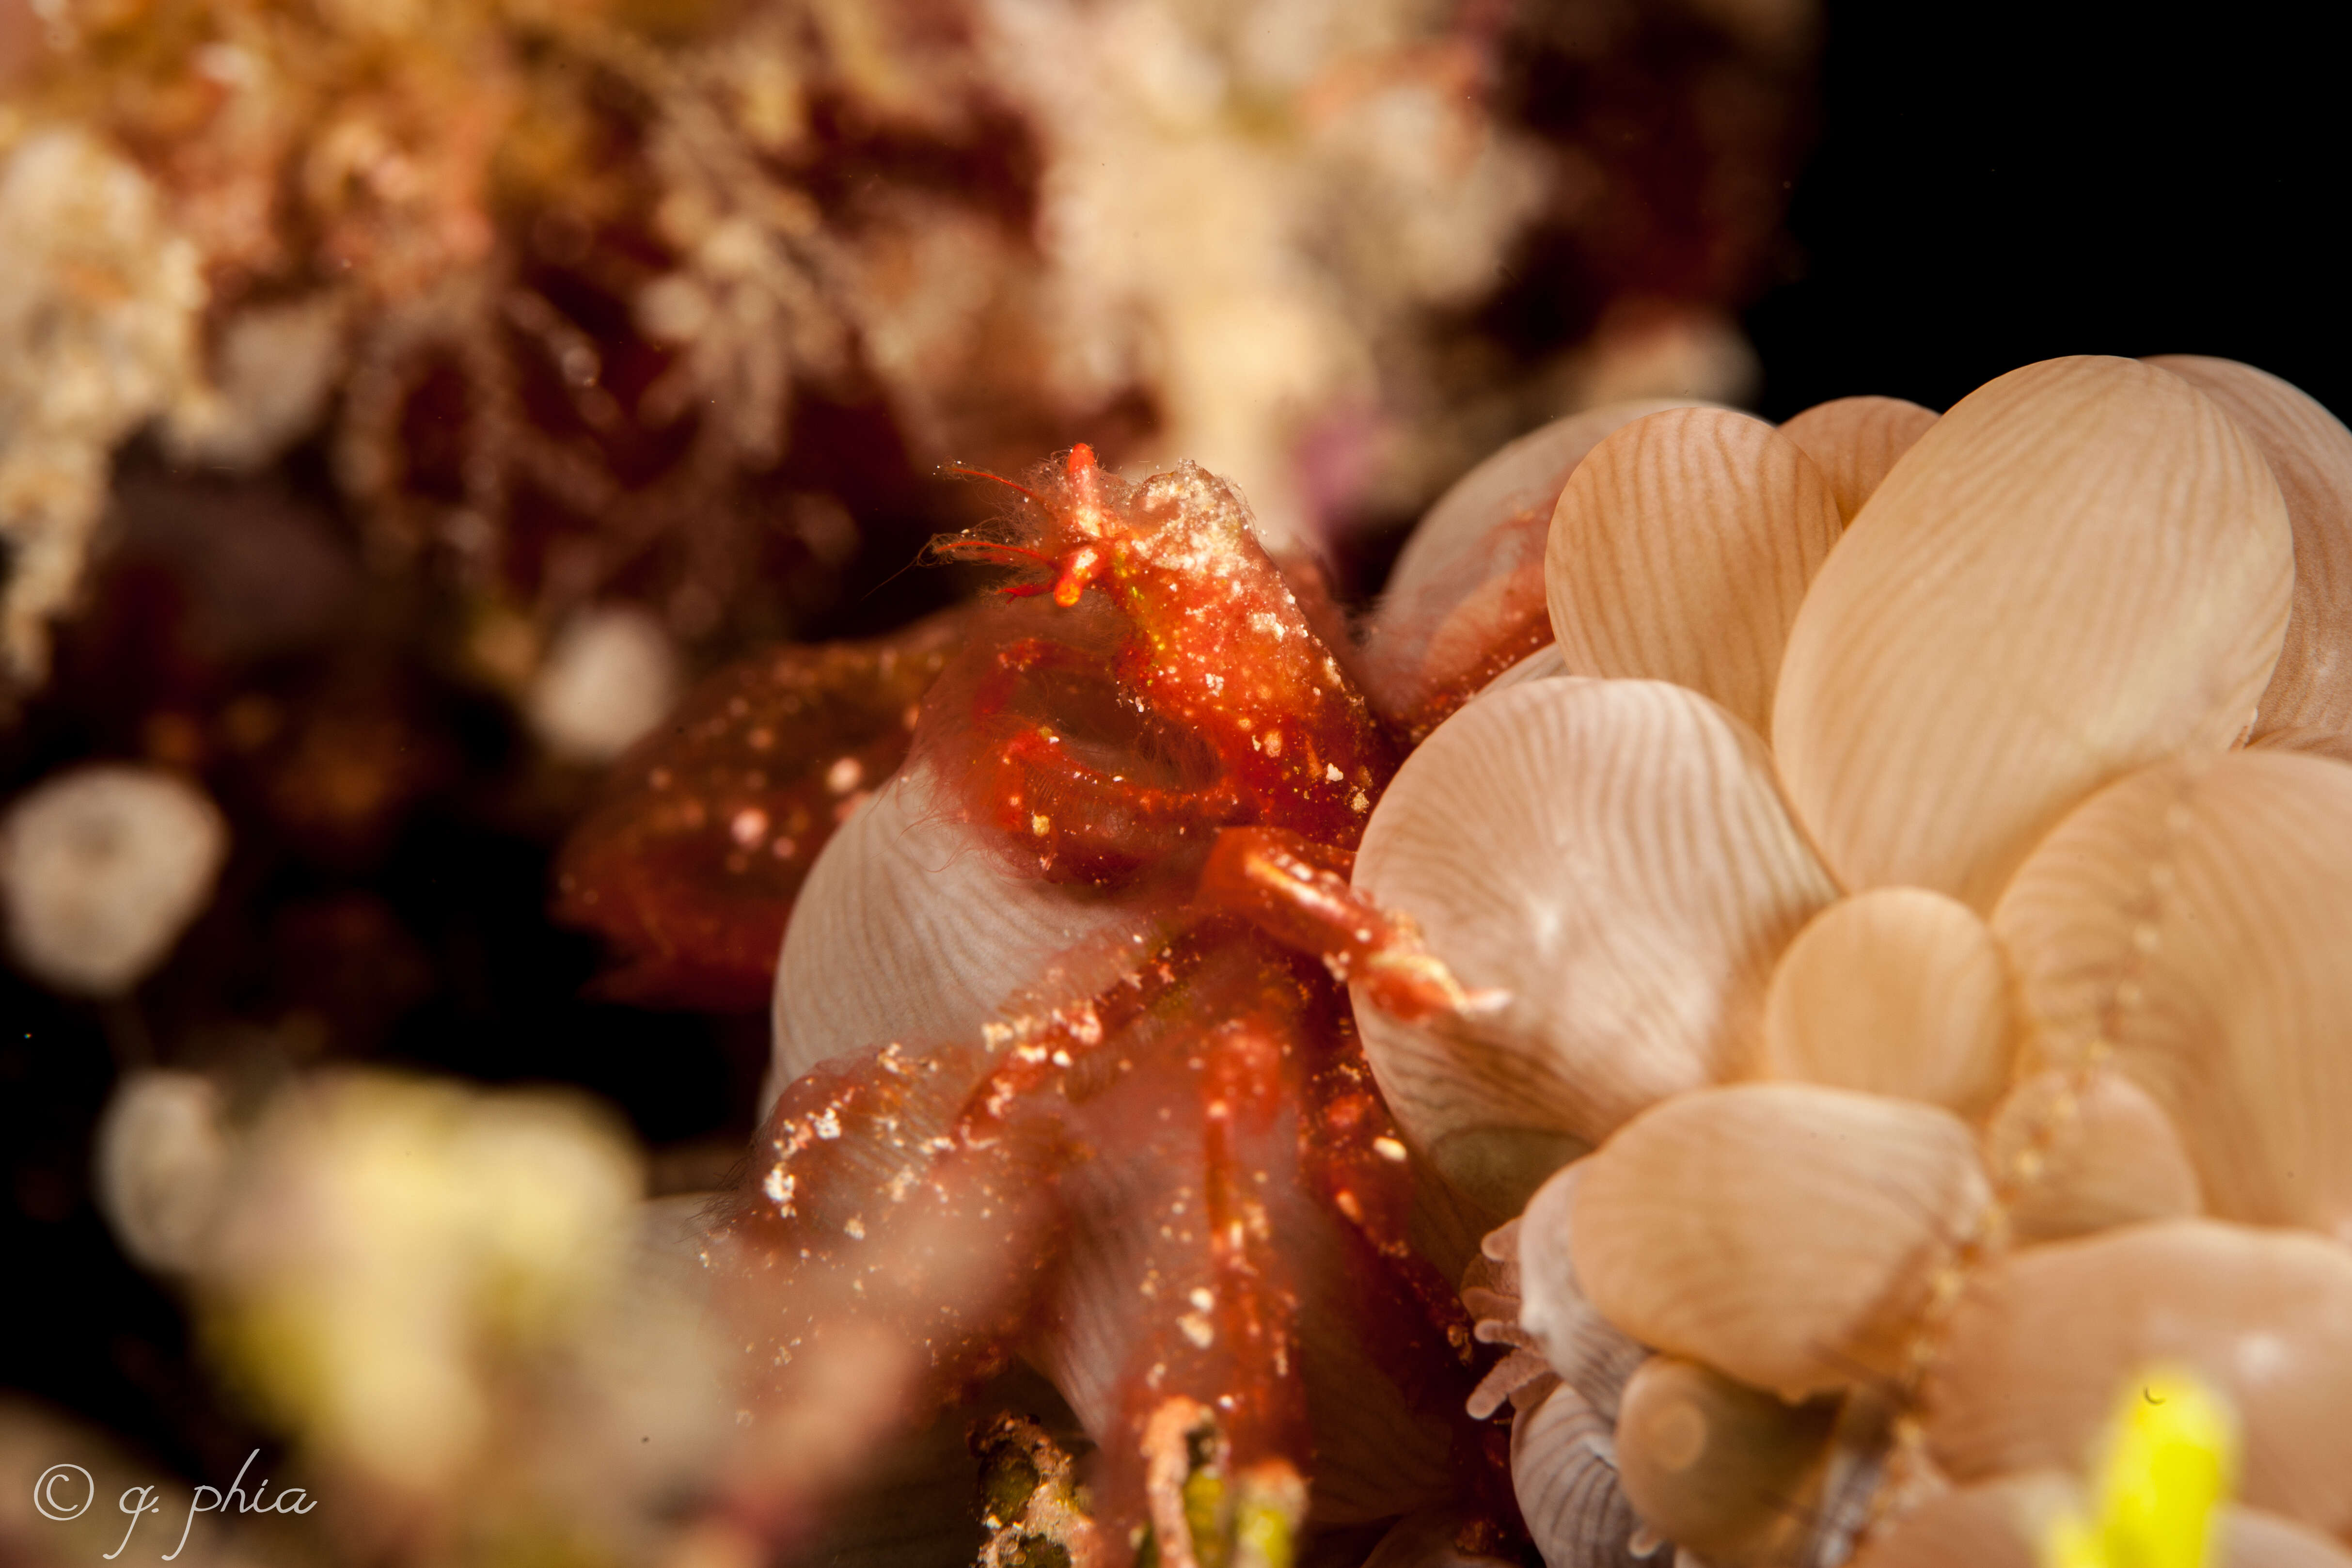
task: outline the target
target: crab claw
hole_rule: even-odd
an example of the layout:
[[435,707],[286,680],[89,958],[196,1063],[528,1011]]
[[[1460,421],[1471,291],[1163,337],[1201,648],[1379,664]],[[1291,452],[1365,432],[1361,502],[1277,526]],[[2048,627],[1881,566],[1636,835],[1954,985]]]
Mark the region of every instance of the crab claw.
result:
[[1337,980],[1361,983],[1377,1006],[1405,1022],[1417,1022],[1443,1015],[1475,1016],[1497,1010],[1508,1001],[1507,991],[1465,988],[1425,943],[1410,915],[1382,910],[1348,883],[1353,856],[1280,829],[1251,826],[1222,831],[1203,869],[1195,900],[1245,919],[1284,945],[1320,959]]

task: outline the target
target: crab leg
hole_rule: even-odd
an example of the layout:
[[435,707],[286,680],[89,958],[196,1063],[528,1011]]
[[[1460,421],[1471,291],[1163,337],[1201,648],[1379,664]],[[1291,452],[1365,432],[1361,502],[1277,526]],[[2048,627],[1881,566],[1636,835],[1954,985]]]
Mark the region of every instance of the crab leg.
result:
[[1410,915],[1384,910],[1348,883],[1353,853],[1313,843],[1294,832],[1265,826],[1228,828],[1221,833],[1202,870],[1195,902],[1243,917],[1289,948],[1320,958],[1337,980],[1361,984],[1375,1005],[1402,1020],[1417,1021],[1443,1014],[1489,1011],[1506,999],[1501,992],[1465,990],[1441,959],[1428,950]]
[[1001,1369],[1048,1279],[1061,1229],[1060,1131],[1048,1119],[1024,1117],[999,1122],[992,1138],[977,1143],[953,1135],[971,1085],[990,1070],[978,1046],[914,1053],[895,1044],[820,1067],[788,1088],[755,1145],[749,1176],[714,1228],[705,1255],[718,1277],[717,1307],[746,1352],[747,1411],[753,1422],[729,1489],[745,1523],[769,1539],[792,1540],[835,1493],[851,1483],[871,1452],[923,1413]]

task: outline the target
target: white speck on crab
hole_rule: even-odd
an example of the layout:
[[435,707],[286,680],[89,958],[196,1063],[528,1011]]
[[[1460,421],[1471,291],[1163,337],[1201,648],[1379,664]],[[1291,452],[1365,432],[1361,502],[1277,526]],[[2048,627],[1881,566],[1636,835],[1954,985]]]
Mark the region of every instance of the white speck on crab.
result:
[[1178,1319],[1178,1326],[1187,1340],[1198,1348],[1206,1349],[1213,1343],[1214,1337],[1213,1326],[1202,1313],[1195,1312],[1185,1314]]
[[1030,820],[1031,829],[1034,837],[1045,837],[1052,829],[1050,817],[1043,814],[1033,814]]
[[1283,742],[1281,732],[1277,730],[1267,731],[1265,740],[1264,750],[1266,754],[1278,757],[1282,753]]
[[845,795],[858,786],[863,778],[863,766],[856,756],[844,755],[830,765],[825,775],[826,787],[835,795]]
[[1196,1287],[1188,1294],[1188,1300],[1196,1310],[1205,1312],[1213,1308],[1214,1300],[1213,1293],[1204,1287]]
[[860,1216],[853,1215],[845,1221],[843,1227],[845,1234],[854,1239],[864,1239],[866,1232]]
[[1370,804],[1369,796],[1365,791],[1360,788],[1351,795],[1349,804],[1351,810],[1360,814],[1368,811]]
[[1339,768],[1334,764],[1327,763],[1324,773],[1326,782],[1336,784],[1343,782],[1343,775]]
[[895,1204],[903,1202],[907,1194],[915,1185],[919,1178],[912,1167],[902,1167],[891,1178],[886,1189],[889,1200]]
[[842,1130],[835,1110],[830,1106],[812,1120],[811,1126],[816,1137],[823,1141],[832,1141],[840,1138]]
[[766,833],[769,826],[768,814],[757,807],[748,807],[735,814],[730,827],[730,837],[739,847],[748,848],[757,844]]
[[1091,1004],[1083,1004],[1070,1014],[1067,1020],[1072,1037],[1083,1046],[1091,1047],[1099,1043],[1103,1036],[1103,1028],[1099,1018]]
[[1056,1048],[1052,1054],[1050,1058],[1054,1066],[1066,1068],[1073,1065],[1073,1059],[1067,1051]]
[[1403,1163],[1408,1157],[1406,1147],[1394,1137],[1381,1136],[1374,1139],[1371,1145],[1374,1152],[1383,1159],[1395,1163]]
[[771,1170],[763,1184],[763,1190],[768,1197],[786,1213],[791,1213],[791,1202],[797,1181],[779,1164]]

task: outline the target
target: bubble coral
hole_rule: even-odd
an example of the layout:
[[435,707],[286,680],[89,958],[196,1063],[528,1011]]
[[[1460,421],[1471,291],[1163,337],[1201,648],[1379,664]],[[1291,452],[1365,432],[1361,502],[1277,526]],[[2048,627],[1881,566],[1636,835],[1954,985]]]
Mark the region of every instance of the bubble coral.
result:
[[[2351,538],[2352,435],[2291,386],[2231,362],[2068,358],[1988,383],[1940,417],[1891,400],[1846,400],[1773,427],[1720,409],[1657,411],[1605,434],[1563,479],[1540,565],[1551,643],[1444,719],[1402,765],[1365,830],[1353,885],[1412,918],[1464,983],[1509,992],[1506,1007],[1417,1025],[1357,1000],[1366,1057],[1405,1139],[1493,1229],[1466,1282],[1482,1336],[1511,1347],[1477,1405],[1517,1404],[1512,1469],[1529,1527],[1552,1568],[1643,1560],[1672,1544],[1714,1563],[2030,1562],[2051,1509],[2080,1496],[2119,1390],[2164,1363],[2201,1380],[2244,1434],[2239,1503],[2221,1531],[2231,1563],[2352,1561],[2346,1395],[2352,1393],[2352,1189],[2339,936],[2352,906],[2352,777],[2344,756],[2341,562]],[[1422,624],[1537,570],[1523,549],[1421,608]]]

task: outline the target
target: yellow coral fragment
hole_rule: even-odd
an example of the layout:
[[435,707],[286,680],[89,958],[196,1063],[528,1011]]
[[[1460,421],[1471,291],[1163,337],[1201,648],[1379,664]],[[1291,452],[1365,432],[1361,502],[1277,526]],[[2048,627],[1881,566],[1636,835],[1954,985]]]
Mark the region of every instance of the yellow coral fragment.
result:
[[2126,1390],[2105,1436],[2094,1517],[2070,1511],[2055,1521],[2044,1538],[2042,1558],[2047,1568],[2208,1568],[2216,1510],[2232,1495],[2238,1469],[2238,1434],[2234,1414],[2227,1403],[2190,1372],[2161,1366],[2146,1373]]

